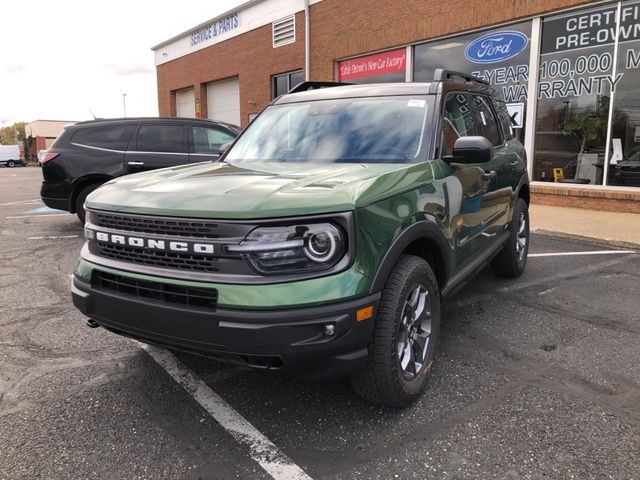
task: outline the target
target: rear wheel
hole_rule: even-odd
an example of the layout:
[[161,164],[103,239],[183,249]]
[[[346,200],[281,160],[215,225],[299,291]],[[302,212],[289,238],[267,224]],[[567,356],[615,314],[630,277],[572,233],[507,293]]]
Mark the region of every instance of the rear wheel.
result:
[[502,251],[492,260],[491,265],[492,271],[497,275],[505,277],[519,277],[524,271],[527,260],[529,244],[529,222],[528,205],[522,198],[518,198],[511,223],[510,228],[510,236]]
[[359,395],[372,402],[394,407],[406,407],[418,398],[424,389],[430,376],[440,325],[440,294],[435,276],[428,263],[419,257],[408,255],[403,255],[390,274],[385,285],[376,317],[373,337],[369,346],[369,354],[367,364],[364,369],[353,374],[351,378],[352,384]]
[[86,199],[88,195],[100,186],[100,184],[91,184],[84,187],[80,190],[76,198],[75,203],[75,208],[77,216],[81,223],[85,224],[85,215],[84,204]]
[[7,166],[11,168],[15,167],[16,163],[12,160],[10,160],[7,162]]

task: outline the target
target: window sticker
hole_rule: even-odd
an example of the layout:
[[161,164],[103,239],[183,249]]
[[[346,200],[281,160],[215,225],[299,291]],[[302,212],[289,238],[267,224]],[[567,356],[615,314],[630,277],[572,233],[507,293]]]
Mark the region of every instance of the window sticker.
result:
[[426,101],[425,100],[417,99],[410,99],[407,104],[408,107],[418,107],[422,108],[426,105]]

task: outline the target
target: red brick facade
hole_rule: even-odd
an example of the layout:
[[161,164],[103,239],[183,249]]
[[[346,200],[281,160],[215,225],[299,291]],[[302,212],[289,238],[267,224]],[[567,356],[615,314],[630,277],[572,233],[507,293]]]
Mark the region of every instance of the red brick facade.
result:
[[213,81],[238,77],[240,86],[240,112],[242,125],[247,125],[249,114],[261,111],[271,100],[271,76],[291,71],[304,69],[304,13],[300,12],[296,14],[296,42],[276,48],[272,47],[272,30],[271,23],[226,41],[198,51],[161,65],[157,66],[159,116],[176,116],[175,91],[194,86],[196,102],[200,107],[200,117],[207,118],[206,84]]
[[490,26],[569,7],[591,3],[583,0],[414,0],[397,1],[389,0],[326,0],[311,6],[311,79],[333,79],[336,59],[357,55]]

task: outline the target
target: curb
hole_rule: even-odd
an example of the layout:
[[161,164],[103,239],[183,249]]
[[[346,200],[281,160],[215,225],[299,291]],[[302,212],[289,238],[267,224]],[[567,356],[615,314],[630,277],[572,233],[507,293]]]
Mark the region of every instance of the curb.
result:
[[531,229],[532,233],[553,237],[560,239],[571,240],[577,241],[588,244],[606,247],[614,246],[627,249],[636,250],[640,250],[640,242],[636,243],[623,241],[612,239],[606,239],[573,234],[542,229]]

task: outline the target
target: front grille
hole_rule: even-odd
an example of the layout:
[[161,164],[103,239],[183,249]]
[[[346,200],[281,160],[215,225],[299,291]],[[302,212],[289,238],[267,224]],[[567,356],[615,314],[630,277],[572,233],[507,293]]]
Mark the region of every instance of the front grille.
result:
[[210,310],[216,310],[218,294],[217,289],[190,287],[137,279],[95,270],[92,279],[92,284],[94,288],[113,291],[138,298],[158,301],[190,307],[206,308]]
[[92,212],[91,215],[92,222],[101,227],[130,232],[146,233],[166,235],[181,237],[190,237],[214,239],[219,236],[217,223],[203,220],[180,219],[142,216],[96,212]]
[[109,244],[102,242],[96,242],[97,254],[103,257],[126,262],[155,267],[176,269],[186,271],[216,273],[220,271],[216,263],[220,260],[215,257],[208,256],[189,253],[179,253],[151,250],[126,246]]

